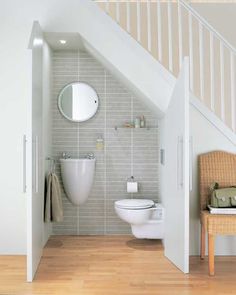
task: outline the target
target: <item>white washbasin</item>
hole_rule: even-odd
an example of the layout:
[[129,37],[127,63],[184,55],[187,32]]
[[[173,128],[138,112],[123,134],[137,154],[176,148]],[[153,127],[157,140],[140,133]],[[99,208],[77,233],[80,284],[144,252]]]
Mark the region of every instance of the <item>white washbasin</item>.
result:
[[62,179],[65,191],[68,198],[72,204],[77,205],[83,204],[87,199],[91,190],[94,178],[95,164],[96,160],[94,159],[81,158],[77,159],[67,158],[69,159],[60,159]]

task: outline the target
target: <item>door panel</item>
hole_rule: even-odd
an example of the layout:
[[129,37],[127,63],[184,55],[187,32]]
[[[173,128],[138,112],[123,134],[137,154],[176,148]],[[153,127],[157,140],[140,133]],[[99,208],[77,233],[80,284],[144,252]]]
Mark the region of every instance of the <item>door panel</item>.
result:
[[43,243],[43,205],[44,201],[43,184],[42,161],[42,55],[43,37],[41,29],[38,23],[36,21],[33,26],[31,38],[32,44],[32,109],[31,128],[32,126],[31,135],[31,145],[32,149],[31,153],[32,157],[31,162],[31,184],[30,188],[31,192],[29,195],[27,202],[28,217],[27,222],[27,281],[32,282],[42,255]]
[[161,169],[162,193],[162,197],[165,208],[165,256],[181,270],[185,273],[189,273],[189,70],[188,59],[185,57],[182,68],[175,86],[167,113],[161,123],[162,132],[163,134],[162,142],[165,155],[165,163],[162,163]]

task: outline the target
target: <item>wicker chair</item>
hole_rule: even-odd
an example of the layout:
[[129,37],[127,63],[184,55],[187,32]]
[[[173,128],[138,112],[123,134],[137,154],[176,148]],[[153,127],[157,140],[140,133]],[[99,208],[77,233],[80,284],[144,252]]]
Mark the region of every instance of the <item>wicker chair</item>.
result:
[[236,154],[233,154],[222,151],[216,151],[200,155],[199,158],[200,194],[201,225],[201,259],[204,259],[205,253],[205,233],[208,232],[208,240],[209,274],[214,276],[214,241],[216,235],[236,235],[236,215],[222,215],[210,214],[207,209],[207,205],[210,191],[209,189],[210,185],[214,182],[218,182],[220,185],[220,187],[227,187],[231,186],[236,185]]

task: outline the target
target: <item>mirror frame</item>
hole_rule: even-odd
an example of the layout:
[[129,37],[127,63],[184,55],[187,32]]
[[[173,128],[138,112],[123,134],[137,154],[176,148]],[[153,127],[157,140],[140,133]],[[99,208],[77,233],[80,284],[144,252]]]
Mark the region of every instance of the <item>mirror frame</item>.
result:
[[[89,84],[85,82],[78,81],[74,81],[67,84],[60,90],[58,95],[57,98],[57,105],[60,112],[62,116],[71,122],[77,123],[82,122],[84,122],[92,118],[97,113],[99,106],[99,97],[97,91]],[[95,113],[90,116],[88,116],[88,118],[84,120],[76,120],[72,119],[66,115],[63,111],[62,107],[61,106],[61,95],[64,90],[70,86],[75,84],[84,84],[88,86],[93,89],[97,96],[97,107]]]

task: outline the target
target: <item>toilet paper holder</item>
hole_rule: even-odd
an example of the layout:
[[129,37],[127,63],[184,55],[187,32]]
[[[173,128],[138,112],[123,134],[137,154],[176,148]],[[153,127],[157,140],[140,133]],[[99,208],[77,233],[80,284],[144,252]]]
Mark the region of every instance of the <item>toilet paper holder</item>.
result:
[[127,178],[127,182],[134,182],[135,180],[134,181],[134,176],[129,177]]
[[133,176],[131,176],[131,177],[127,179],[127,192],[130,193],[137,193],[138,191],[138,182],[136,181],[135,180]]

